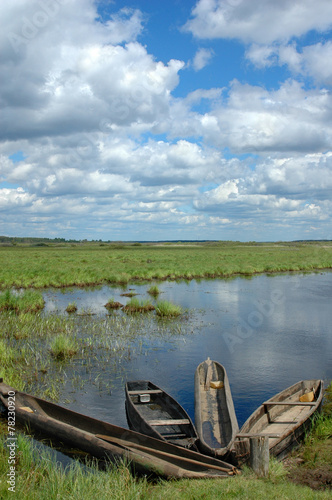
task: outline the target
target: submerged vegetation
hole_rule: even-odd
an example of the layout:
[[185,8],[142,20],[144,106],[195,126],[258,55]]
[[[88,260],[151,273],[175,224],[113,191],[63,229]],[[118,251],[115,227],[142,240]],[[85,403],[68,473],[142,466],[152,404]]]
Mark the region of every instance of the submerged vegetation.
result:
[[182,279],[228,277],[235,274],[250,275],[257,273],[293,271],[309,271],[327,268],[332,268],[332,242],[267,243],[263,244],[231,242],[207,242],[205,243],[179,244],[143,244],[139,246],[127,244],[105,244],[101,246],[94,244],[84,244],[56,246],[28,247],[24,246],[0,247],[0,257],[2,264],[0,271],[0,288],[4,289],[12,287],[27,288],[82,286],[107,283],[126,284],[133,280]]

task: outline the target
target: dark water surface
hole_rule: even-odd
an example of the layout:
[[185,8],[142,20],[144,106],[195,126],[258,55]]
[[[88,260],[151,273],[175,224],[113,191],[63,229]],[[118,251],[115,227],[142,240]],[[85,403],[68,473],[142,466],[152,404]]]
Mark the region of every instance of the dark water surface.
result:
[[[189,310],[182,320],[172,320],[162,326],[162,334],[153,313],[146,320],[148,334],[141,333],[138,339],[132,341],[138,347],[132,356],[119,360],[116,365],[102,362],[102,369],[98,371],[98,360],[94,369],[99,381],[104,378],[110,386],[110,390],[98,390],[98,382],[85,384],[75,392],[66,393],[66,387],[60,398],[60,403],[69,399],[66,407],[127,428],[124,401],[124,384],[126,380],[147,379],[158,385],[175,397],[194,420],[194,373],[197,365],[209,356],[225,366],[229,378],[239,425],[266,399],[301,379],[319,378],[329,382],[332,377],[332,272],[323,272],[315,274],[287,274],[271,276],[261,275],[250,279],[238,278],[230,280],[207,280],[184,282],[162,282],[157,284],[161,292],[159,299],[171,301]],[[105,286],[97,289],[77,289],[69,291],[48,290],[44,296],[46,303],[45,313],[56,312],[63,314],[68,303],[76,301],[79,313],[88,310],[107,319],[107,312],[103,305],[111,298],[126,303],[129,299],[121,296],[123,289]],[[147,299],[150,284],[130,284],[140,299]],[[89,377],[83,366],[80,375],[83,379]]]

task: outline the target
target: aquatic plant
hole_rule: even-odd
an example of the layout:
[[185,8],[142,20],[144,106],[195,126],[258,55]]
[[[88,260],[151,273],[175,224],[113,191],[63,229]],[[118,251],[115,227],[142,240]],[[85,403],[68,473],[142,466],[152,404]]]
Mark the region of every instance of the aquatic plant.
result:
[[157,296],[160,294],[160,291],[157,285],[152,285],[154,286],[151,286],[147,292],[151,295],[156,297]]
[[76,302],[71,302],[73,303],[69,303],[66,309],[67,314],[68,313],[72,313],[77,311],[77,306]]
[[15,293],[8,289],[6,291],[0,294],[0,311],[12,311],[16,313],[37,312],[43,308],[45,303],[41,293],[37,291],[27,290],[21,293]]
[[114,299],[115,298],[111,298],[104,306],[105,308],[109,310],[115,309],[119,309],[123,307],[123,304],[122,304]]
[[128,313],[144,312],[148,312],[154,310],[155,308],[151,303],[149,300],[140,300],[136,298],[132,298],[122,309]]
[[176,317],[182,314],[183,310],[182,310],[181,306],[172,303],[167,301],[159,301],[156,306],[156,314],[161,317]]
[[58,334],[53,340],[51,344],[50,350],[55,359],[59,360],[63,360],[71,357],[77,353],[78,348],[76,342],[72,338],[67,336],[63,334]]

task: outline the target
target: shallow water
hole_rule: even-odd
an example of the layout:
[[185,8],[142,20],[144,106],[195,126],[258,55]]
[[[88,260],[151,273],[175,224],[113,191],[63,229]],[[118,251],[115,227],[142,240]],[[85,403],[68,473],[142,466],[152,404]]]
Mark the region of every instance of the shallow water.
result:
[[[240,426],[253,411],[266,399],[301,379],[319,378],[329,382],[332,377],[332,272],[313,274],[259,275],[250,279],[238,278],[227,280],[207,280],[184,282],[162,282],[157,284],[161,292],[159,299],[171,301],[189,310],[182,319],[160,324],[151,312],[146,318],[146,334],[142,331],[137,339],[131,340],[136,347],[134,355],[120,358],[114,363],[107,364],[104,359],[88,370],[81,361],[72,363],[80,377],[90,380],[75,392],[69,384],[65,386],[60,398],[60,404],[69,399],[68,408],[126,427],[124,384],[126,380],[147,379],[163,388],[179,401],[194,420],[194,373],[197,365],[209,356],[225,366],[229,378],[236,412]],[[137,298],[148,298],[149,284],[130,284],[127,290],[106,286],[92,289],[48,290],[43,294],[46,302],[45,315],[50,312],[64,314],[68,303],[76,301],[79,315],[87,312],[108,317],[104,304],[111,298],[124,304],[131,299],[120,295],[129,289],[139,294]],[[122,315],[121,310],[112,314]]]

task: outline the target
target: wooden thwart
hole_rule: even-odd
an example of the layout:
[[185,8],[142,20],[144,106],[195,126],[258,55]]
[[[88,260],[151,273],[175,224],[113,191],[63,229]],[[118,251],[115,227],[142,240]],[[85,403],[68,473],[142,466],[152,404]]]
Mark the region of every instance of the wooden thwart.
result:
[[164,420],[148,420],[147,423],[152,426],[158,426],[177,425],[190,424],[190,423],[189,419],[166,419]]

